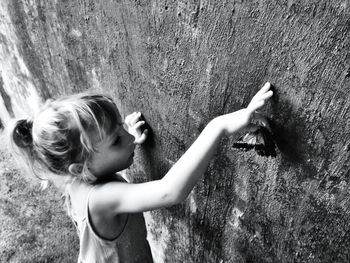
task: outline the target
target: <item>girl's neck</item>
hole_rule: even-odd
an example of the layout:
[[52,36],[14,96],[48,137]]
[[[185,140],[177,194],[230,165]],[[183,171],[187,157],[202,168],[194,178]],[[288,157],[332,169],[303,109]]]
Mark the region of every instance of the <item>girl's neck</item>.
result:
[[56,189],[58,189],[63,195],[67,190],[67,186],[68,186],[74,182],[78,178],[75,178],[68,174],[69,175],[54,175],[50,176],[50,183],[52,183]]
[[97,184],[101,184],[110,182],[115,181],[122,181],[120,180],[124,181],[125,179],[123,175],[119,172],[117,173],[112,174],[102,177],[98,178],[98,180],[94,183]]

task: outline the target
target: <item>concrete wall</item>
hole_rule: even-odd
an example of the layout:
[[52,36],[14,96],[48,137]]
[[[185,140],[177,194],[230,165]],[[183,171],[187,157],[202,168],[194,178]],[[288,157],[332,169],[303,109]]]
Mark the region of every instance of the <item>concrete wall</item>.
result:
[[252,96],[264,82],[271,81],[276,88],[275,98],[263,111],[272,119],[278,151],[277,158],[262,157],[253,152],[244,152],[230,148],[235,138],[223,139],[220,149],[205,175],[184,204],[146,214],[150,239],[158,262],[345,262],[350,260],[349,166],[350,152],[349,135],[350,79],[350,5],[349,1],[257,1],[139,1],[86,0],[74,1],[6,0],[1,2],[1,49],[2,97],[11,97],[12,112],[34,110],[32,101],[88,90],[105,93],[115,98],[123,114],[136,110],[142,111],[152,130],[148,143],[138,150],[135,165],[130,169],[137,182],[161,178],[191,144],[209,120],[218,115],[245,107]]

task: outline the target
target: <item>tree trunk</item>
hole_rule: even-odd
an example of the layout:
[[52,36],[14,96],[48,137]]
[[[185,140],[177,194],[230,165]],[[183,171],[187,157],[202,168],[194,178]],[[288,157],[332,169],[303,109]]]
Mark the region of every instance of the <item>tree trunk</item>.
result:
[[[150,241],[156,262],[350,262],[349,164],[350,154],[350,97],[350,5],[349,1],[234,1],[139,1],[86,0],[72,1],[6,0],[0,4],[3,13],[0,43],[2,50],[0,61],[3,82],[0,93],[5,101],[12,97],[12,105],[6,102],[6,108],[18,116],[20,106],[14,105],[14,101],[22,100],[23,104],[34,96],[37,100],[89,90],[106,93],[115,99],[123,115],[136,110],[142,112],[152,132],[147,143],[138,149],[135,163],[130,170],[135,181],[160,179],[186,150],[213,117],[242,108],[267,80],[275,86],[275,96],[262,112],[271,119],[275,142],[278,146],[276,158],[259,156],[253,151],[246,152],[232,148],[235,138],[223,139],[219,150],[204,176],[184,203],[173,207],[146,213]],[[29,102],[23,110],[36,109]]]

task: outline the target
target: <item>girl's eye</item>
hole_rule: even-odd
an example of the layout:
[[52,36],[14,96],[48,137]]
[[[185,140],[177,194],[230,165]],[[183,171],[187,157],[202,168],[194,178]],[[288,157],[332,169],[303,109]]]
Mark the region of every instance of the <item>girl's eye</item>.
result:
[[114,140],[113,145],[115,145],[119,143],[119,141],[120,137],[119,136]]

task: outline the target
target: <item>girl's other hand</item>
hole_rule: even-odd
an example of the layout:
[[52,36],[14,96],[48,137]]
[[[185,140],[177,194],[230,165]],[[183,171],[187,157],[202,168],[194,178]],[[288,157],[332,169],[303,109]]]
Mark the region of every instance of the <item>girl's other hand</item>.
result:
[[141,116],[141,112],[135,112],[131,114],[127,116],[126,115],[125,121],[124,121],[127,127],[127,131],[132,135],[136,138],[135,139],[134,143],[136,144],[140,144],[144,143],[147,137],[148,131],[146,128],[143,132],[141,128],[145,123],[145,121],[141,120],[140,121]]
[[226,134],[231,134],[240,130],[244,128],[249,124],[252,117],[255,111],[262,107],[265,103],[265,101],[272,97],[273,93],[270,89],[271,85],[268,81],[255,95],[252,99],[247,108],[228,114],[220,116],[214,119],[214,122],[221,127]]

